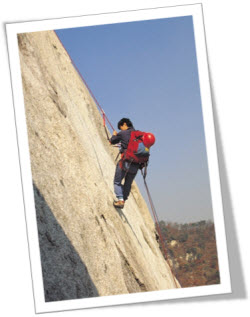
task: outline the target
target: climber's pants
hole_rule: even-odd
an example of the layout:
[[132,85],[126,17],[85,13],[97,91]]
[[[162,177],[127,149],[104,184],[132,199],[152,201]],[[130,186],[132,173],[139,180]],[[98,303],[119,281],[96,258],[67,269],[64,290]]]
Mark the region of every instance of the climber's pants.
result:
[[[115,194],[118,199],[122,199],[127,200],[128,197],[131,190],[131,186],[134,179],[136,175],[136,173],[132,173],[128,172],[126,175],[126,171],[122,170],[119,165],[119,162],[116,167],[116,169],[114,179],[114,188]],[[122,181],[125,176],[125,180],[123,185],[122,186]]]

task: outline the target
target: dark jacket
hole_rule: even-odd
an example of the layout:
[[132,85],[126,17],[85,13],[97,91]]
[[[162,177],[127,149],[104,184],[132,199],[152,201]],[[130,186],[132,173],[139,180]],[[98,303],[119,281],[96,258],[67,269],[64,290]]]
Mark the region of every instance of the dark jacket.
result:
[[130,139],[131,132],[135,130],[135,129],[131,127],[126,130],[122,130],[116,135],[117,136],[113,135],[110,140],[111,144],[116,144],[120,142],[121,142],[121,153],[124,152],[125,148],[126,150]]
[[[130,139],[131,133],[131,132],[135,130],[133,127],[131,127],[126,130],[122,130],[116,135],[117,136],[113,135],[110,140],[111,144],[116,144],[120,142],[121,142],[121,147],[120,152],[123,153],[125,149],[126,150]],[[134,174],[137,173],[138,170],[140,166],[140,164],[136,163],[132,163],[130,164],[129,165],[129,172]],[[125,165],[124,167],[126,167]]]

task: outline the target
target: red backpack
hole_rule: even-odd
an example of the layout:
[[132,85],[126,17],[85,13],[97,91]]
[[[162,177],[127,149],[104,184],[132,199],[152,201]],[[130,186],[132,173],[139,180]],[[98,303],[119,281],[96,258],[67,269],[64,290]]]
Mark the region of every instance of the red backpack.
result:
[[149,148],[146,147],[143,142],[143,137],[145,133],[145,132],[140,131],[136,130],[137,131],[132,131],[131,134],[127,149],[122,154],[121,160],[123,161],[125,160],[136,163],[145,163],[148,161],[149,157]]

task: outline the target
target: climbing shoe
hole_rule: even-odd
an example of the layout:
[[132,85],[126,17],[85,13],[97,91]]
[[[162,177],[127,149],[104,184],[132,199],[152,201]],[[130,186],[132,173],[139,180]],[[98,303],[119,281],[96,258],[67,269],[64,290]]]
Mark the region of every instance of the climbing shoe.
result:
[[114,201],[113,205],[115,206],[113,207],[119,208],[123,208],[125,203],[124,200],[116,200],[118,201]]

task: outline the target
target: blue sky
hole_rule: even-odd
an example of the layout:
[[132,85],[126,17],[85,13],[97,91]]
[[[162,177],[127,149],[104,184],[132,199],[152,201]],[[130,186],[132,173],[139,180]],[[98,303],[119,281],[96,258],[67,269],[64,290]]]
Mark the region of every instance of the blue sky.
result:
[[[147,181],[150,189],[159,218],[166,221],[174,221],[182,223],[213,219],[204,132],[195,45],[192,16],[181,17],[77,28],[56,30],[57,34],[111,122],[115,128],[118,121],[123,117],[130,118],[136,129],[154,133],[156,137],[156,143],[151,149],[151,154]],[[143,182],[140,173],[135,178],[144,196]]]

